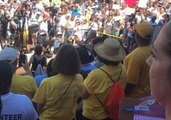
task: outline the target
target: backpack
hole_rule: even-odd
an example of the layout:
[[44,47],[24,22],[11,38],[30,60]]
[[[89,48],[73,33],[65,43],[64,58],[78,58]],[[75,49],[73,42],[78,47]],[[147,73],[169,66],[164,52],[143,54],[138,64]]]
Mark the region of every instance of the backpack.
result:
[[37,67],[35,71],[35,76],[41,75],[45,74],[45,73],[43,69],[41,64],[43,60],[43,57],[40,62],[39,61]]
[[121,71],[118,79],[115,83],[112,79],[107,72],[100,68],[100,69],[106,73],[111,80],[112,80],[113,84],[109,91],[106,100],[105,98],[105,102],[104,105],[96,95],[97,98],[108,114],[109,118],[116,120],[118,120],[119,109],[119,105],[122,98],[126,96],[125,95],[124,90],[122,86],[119,82],[120,77],[122,72],[122,69]]

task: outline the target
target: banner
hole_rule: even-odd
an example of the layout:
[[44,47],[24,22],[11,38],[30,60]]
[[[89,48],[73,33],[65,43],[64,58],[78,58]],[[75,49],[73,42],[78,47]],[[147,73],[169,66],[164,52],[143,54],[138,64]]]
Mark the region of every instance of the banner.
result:
[[125,3],[130,7],[136,7],[137,3],[137,0],[124,0]]

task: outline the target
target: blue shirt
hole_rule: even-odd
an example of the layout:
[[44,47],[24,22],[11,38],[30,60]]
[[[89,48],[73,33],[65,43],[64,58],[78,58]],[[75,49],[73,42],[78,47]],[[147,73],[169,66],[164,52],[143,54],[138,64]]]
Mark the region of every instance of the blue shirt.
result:
[[38,87],[39,87],[43,79],[47,78],[48,77],[47,74],[42,74],[44,75],[39,75],[34,78],[36,82],[37,86]]
[[80,14],[80,9],[74,9],[76,10],[72,10],[72,14],[77,15],[78,15],[79,12]]

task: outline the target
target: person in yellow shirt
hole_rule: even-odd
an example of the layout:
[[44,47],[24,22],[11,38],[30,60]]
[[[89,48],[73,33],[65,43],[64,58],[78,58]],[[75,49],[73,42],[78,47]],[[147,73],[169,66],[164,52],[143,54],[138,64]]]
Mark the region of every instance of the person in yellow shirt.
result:
[[124,61],[124,64],[126,68],[127,78],[127,85],[125,91],[126,96],[128,97],[139,98],[144,96],[150,93],[149,73],[149,67],[146,62],[146,60],[151,54],[151,50],[150,39],[152,35],[153,31],[153,28],[149,25],[146,23],[135,24],[136,40],[136,42],[138,47],[131,52],[131,53],[127,55]]
[[[90,72],[86,79],[84,81],[84,86],[82,96],[83,100],[84,98],[83,105],[83,120],[110,120],[106,111],[105,112],[105,108],[103,107],[98,99],[99,98],[100,99],[102,103],[104,103],[106,98],[108,94],[107,94],[113,84],[113,83],[109,77],[110,76],[112,79],[116,81],[118,79],[124,89],[126,85],[126,72],[125,68],[121,62],[125,57],[125,52],[118,41],[112,38],[106,38],[104,42],[96,43],[94,47],[95,51],[97,54],[99,60],[105,64],[99,69],[96,69]],[[104,72],[106,72],[110,75],[108,76],[108,75]],[[98,98],[96,97],[97,95],[98,97]]]
[[79,57],[78,52],[71,44],[64,44],[59,50],[57,55],[52,64],[53,64],[53,69],[56,74],[54,76],[44,79],[41,84],[33,99],[34,102],[37,103],[38,107],[38,111],[40,114],[39,120],[71,120],[75,118],[76,111],[77,105],[77,101],[81,93],[83,85],[83,78],[80,73],[79,75],[80,69],[80,61]]
[[33,77],[28,75],[24,76],[18,74],[14,74],[13,77],[12,82],[11,89],[10,91],[14,93],[20,94],[24,94],[26,95],[31,99],[33,98],[37,90],[37,86],[35,81]]
[[15,74],[15,72],[18,62],[19,56],[19,54],[18,50],[17,50],[13,48],[7,48],[3,49],[0,53],[0,60],[4,60],[10,63],[13,67],[14,75],[13,73],[12,83],[10,91],[14,93],[20,94],[24,94],[28,96],[31,100],[35,94],[37,90],[36,82],[35,81],[33,77],[26,75],[28,76],[24,76]]

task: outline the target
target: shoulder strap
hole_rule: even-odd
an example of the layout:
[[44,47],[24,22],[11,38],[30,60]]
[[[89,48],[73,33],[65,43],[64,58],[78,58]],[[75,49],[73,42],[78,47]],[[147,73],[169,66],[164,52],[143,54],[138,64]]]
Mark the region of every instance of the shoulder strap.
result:
[[[99,102],[106,112],[107,114],[108,112],[105,106],[104,105],[104,104],[96,94],[95,95],[95,96]],[[98,69],[102,70],[105,74],[106,73],[109,78],[110,78],[113,83],[115,83],[111,77],[106,71],[101,68]],[[122,71],[122,69],[121,69],[118,79],[116,82],[119,81]]]
[[101,105],[104,109],[107,114],[108,112],[104,104],[96,94],[95,95],[95,96]]
[[[101,68],[98,69],[102,70],[105,74],[106,73],[109,78],[110,78],[113,83],[115,83],[115,82],[107,72]],[[119,76],[116,82],[117,82],[121,79],[120,78],[122,72],[122,68],[119,75]]]
[[74,77],[74,75],[68,86],[65,90],[64,92],[56,102],[45,109],[42,110],[44,111],[51,107],[57,105],[55,104],[59,103],[59,100],[60,102],[70,87],[73,81]]

